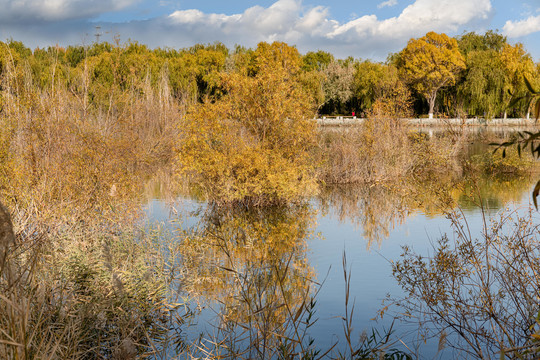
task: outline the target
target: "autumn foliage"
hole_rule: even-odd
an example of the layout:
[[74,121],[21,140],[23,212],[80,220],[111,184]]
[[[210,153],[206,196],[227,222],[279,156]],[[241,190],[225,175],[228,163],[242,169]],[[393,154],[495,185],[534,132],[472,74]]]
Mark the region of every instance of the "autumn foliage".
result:
[[314,101],[305,90],[300,75],[300,56],[296,49],[282,43],[265,44],[260,43],[253,55],[252,66],[244,73],[224,73],[220,81],[225,94],[211,102],[194,106],[187,114],[183,127],[183,136],[179,149],[179,158],[183,170],[212,202],[235,202],[259,205],[284,202],[300,198],[317,190],[309,151],[315,141],[315,126],[311,119],[314,113]]
[[[187,238],[180,254],[196,276],[184,278],[195,291],[200,271],[229,296],[228,318],[251,323],[267,315],[267,337],[281,337],[271,344],[283,344],[281,335],[291,330],[290,311],[296,307],[298,315],[312,310],[307,301],[310,287],[306,282],[312,271],[306,263],[304,242],[312,216],[305,211],[303,200],[316,193],[321,183],[383,182],[408,174],[422,179],[447,170],[452,147],[434,146],[423,137],[412,138],[399,119],[421,111],[425,97],[433,113],[438,93],[444,91],[444,99],[454,99],[470,116],[483,111],[491,115],[503,111],[511,96],[526,91],[523,80],[526,75],[535,87],[538,83],[538,71],[521,45],[506,45],[506,39],[486,50],[476,45],[465,48],[465,35],[457,41],[442,34],[429,33],[423,38],[411,41],[405,50],[382,64],[348,58],[342,61],[323,51],[301,55],[295,48],[283,43],[260,43],[255,50],[236,47],[233,51],[218,43],[182,49],[152,49],[137,43],[39,48],[32,51],[18,41],[0,42],[0,200],[11,210],[16,240],[4,245],[0,267],[0,358],[119,358],[150,357],[158,352],[154,342],[167,337],[172,331],[168,290],[179,260],[170,258],[174,245],[160,252],[163,239],[135,230],[145,183],[161,172],[176,175],[220,210],[227,204],[232,213],[219,213],[205,230],[223,238],[215,245],[231,250],[227,256],[214,255],[218,266],[238,265],[234,273],[217,279],[216,268],[205,269],[209,249],[206,235]],[[313,119],[317,112],[339,115],[362,112],[369,117],[362,127],[341,137],[321,136]],[[249,318],[249,303],[235,304],[241,291],[230,286],[243,277],[265,277],[274,282],[271,296],[255,294],[265,310]],[[240,207],[282,205],[275,214],[262,212],[255,222],[235,220],[230,214],[245,209]],[[376,234],[381,227],[375,221],[371,233]],[[501,68],[487,76],[491,65]],[[286,221],[270,224],[271,217]],[[263,261],[270,260],[273,268],[269,270]],[[521,107],[514,112],[519,115],[528,109]],[[264,241],[254,248],[252,239]],[[489,36],[479,40],[488,44]]]
[[429,104],[429,113],[432,117],[438,91],[445,86],[453,85],[456,81],[458,75],[465,67],[465,63],[463,57],[460,53],[456,39],[451,38],[444,34],[439,34],[430,32],[420,39],[411,39],[408,44],[399,56],[399,62],[402,74],[408,83],[428,100]]

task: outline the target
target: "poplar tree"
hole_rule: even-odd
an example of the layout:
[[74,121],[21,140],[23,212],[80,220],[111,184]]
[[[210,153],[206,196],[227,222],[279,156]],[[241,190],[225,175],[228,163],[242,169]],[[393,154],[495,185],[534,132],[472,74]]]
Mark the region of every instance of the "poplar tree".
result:
[[445,34],[438,34],[434,32],[429,32],[424,37],[417,39],[411,39],[399,55],[398,62],[398,66],[403,77],[416,91],[426,98],[429,104],[429,117],[433,118],[435,103],[438,91],[443,87],[455,84],[458,75],[465,67],[465,61],[459,50],[457,40],[449,37]]

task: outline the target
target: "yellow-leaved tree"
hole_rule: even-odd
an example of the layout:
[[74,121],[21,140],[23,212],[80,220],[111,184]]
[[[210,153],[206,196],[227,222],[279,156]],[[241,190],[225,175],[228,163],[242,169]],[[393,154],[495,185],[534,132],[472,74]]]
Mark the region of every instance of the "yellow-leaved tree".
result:
[[449,37],[445,34],[438,34],[434,32],[429,32],[424,37],[417,39],[411,39],[399,55],[398,60],[398,66],[403,77],[411,86],[427,99],[429,106],[429,117],[432,119],[437,93],[441,88],[454,84],[457,76],[465,67],[465,61],[459,50],[457,40]]
[[224,204],[239,203],[261,206],[295,200],[314,193],[317,188],[312,161],[308,151],[315,143],[315,126],[312,121],[315,109],[315,103],[301,76],[301,57],[295,48],[283,43],[260,43],[244,69],[238,69],[231,73],[222,73],[221,80],[224,95],[214,101],[196,105],[187,113],[183,128],[184,135],[179,146],[180,171],[191,178],[191,183],[201,190],[209,201]]
[[[505,105],[505,107],[513,107],[512,98],[517,98],[521,96],[525,96],[529,90],[526,84],[527,79],[534,79],[535,68],[534,63],[530,55],[525,50],[522,44],[518,43],[513,46],[506,43],[501,50],[500,57],[502,65],[502,69],[505,77],[504,88],[505,90],[502,95],[502,101]],[[506,109],[504,115],[505,119],[507,115]],[[524,110],[528,113],[528,108]]]

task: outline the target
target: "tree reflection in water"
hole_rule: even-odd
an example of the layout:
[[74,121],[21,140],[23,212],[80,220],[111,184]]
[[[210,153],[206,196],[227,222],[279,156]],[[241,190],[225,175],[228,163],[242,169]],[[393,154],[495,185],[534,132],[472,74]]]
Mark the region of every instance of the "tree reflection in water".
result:
[[195,356],[217,357],[272,358],[288,357],[291,353],[314,354],[315,350],[307,332],[314,321],[314,299],[318,287],[314,270],[307,258],[308,243],[314,236],[316,209],[336,215],[340,221],[352,222],[362,229],[368,248],[378,245],[389,236],[393,228],[420,212],[429,217],[436,217],[458,206],[464,209],[477,209],[477,200],[480,194],[486,207],[498,209],[528,193],[533,179],[527,178],[500,179],[483,177],[449,177],[445,179],[440,178],[422,182],[417,179],[402,179],[398,184],[327,187],[311,206],[306,203],[268,209],[210,209],[200,217],[199,230],[183,236],[179,247],[182,256],[184,276],[182,283],[187,293],[211,304],[217,315],[213,330],[207,332],[190,351],[196,352]]
[[306,331],[310,324],[314,304],[312,299],[315,287],[314,271],[306,257],[307,240],[313,236],[315,213],[310,206],[303,204],[261,210],[232,209],[210,209],[203,218],[201,229],[183,240],[181,248],[185,273],[184,283],[189,293],[220,304],[218,309],[219,323],[215,325],[214,338],[202,340],[198,347],[200,351],[214,356],[258,358],[272,358],[301,351],[304,355],[310,353],[310,345],[307,341]]
[[387,238],[395,227],[403,223],[410,217],[419,212],[429,217],[435,217],[440,216],[457,207],[467,210],[477,210],[481,204],[484,208],[497,210],[502,208],[512,201],[518,201],[527,194],[534,181],[534,177],[529,176],[500,178],[470,174],[459,176],[448,176],[441,178],[420,181],[411,178],[388,184],[367,184],[326,187],[316,199],[321,210],[325,215],[331,213],[338,218],[340,222],[349,222],[359,227],[369,249],[375,244],[380,245],[383,240]]

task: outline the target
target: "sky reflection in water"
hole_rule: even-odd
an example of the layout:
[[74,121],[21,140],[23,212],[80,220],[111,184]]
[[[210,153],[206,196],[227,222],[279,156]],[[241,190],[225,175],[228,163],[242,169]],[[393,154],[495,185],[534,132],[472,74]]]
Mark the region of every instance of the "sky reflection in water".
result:
[[[399,259],[403,245],[408,245],[417,252],[428,255],[432,250],[432,246],[444,233],[451,234],[450,222],[445,217],[442,206],[430,193],[430,189],[415,189],[425,195],[421,200],[410,201],[410,192],[379,186],[329,188],[303,208],[291,207],[268,213],[217,214],[207,210],[206,205],[189,199],[180,200],[175,204],[184,228],[198,227],[215,236],[230,239],[226,246],[227,256],[200,244],[188,246],[184,256],[189,259],[186,281],[190,292],[200,294],[203,298],[198,299],[205,309],[197,320],[198,325],[193,333],[214,328],[217,312],[225,313],[248,326],[253,326],[254,319],[245,317],[250,310],[233,304],[236,298],[246,296],[268,308],[285,294],[274,288],[262,298],[255,291],[245,292],[234,288],[238,283],[225,268],[235,266],[246,274],[246,278],[275,281],[271,268],[291,268],[284,282],[286,288],[285,295],[293,305],[301,302],[301,295],[309,286],[320,291],[316,298],[315,316],[319,320],[309,333],[315,339],[318,348],[326,349],[339,342],[337,349],[345,346],[341,316],[345,313],[345,284],[343,275],[342,258],[345,251],[351,274],[351,300],[355,303],[354,326],[356,339],[365,330],[389,328],[393,318],[387,315],[374,321],[386,295],[398,296],[403,293],[391,275],[391,261]],[[475,186],[463,183],[449,190],[451,201],[464,213],[473,233],[479,234],[482,228],[482,211],[478,206],[478,198],[470,194],[481,193],[486,215],[494,214],[506,206],[512,208],[530,205],[530,196],[535,177],[511,180],[479,179]],[[154,200],[148,204],[147,213],[150,221],[166,221],[177,216],[164,201]],[[414,347],[414,326],[395,323],[396,335],[413,331],[403,338],[409,347]],[[420,353],[427,358],[433,358],[437,352],[436,340],[420,346]],[[272,321],[279,323],[284,315],[274,309]],[[309,281],[308,277],[323,285],[320,287]]]

